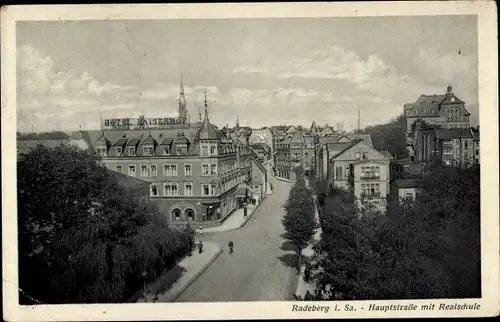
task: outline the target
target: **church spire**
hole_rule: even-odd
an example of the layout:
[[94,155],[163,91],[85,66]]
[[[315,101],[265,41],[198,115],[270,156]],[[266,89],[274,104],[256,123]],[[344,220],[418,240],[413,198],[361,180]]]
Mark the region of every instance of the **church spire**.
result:
[[102,133],[103,136],[104,134],[104,125],[102,113],[100,113],[100,129]]
[[195,141],[206,140],[217,140],[219,137],[213,125],[209,122],[208,111],[208,107],[206,95],[206,91],[205,93],[205,106],[204,104],[205,109],[204,120],[202,126],[197,133],[195,139]]
[[207,98],[207,94],[205,90],[204,95],[204,101],[205,113],[204,117],[205,121],[208,121],[208,109]]
[[183,78],[183,74],[181,74],[180,91],[179,101],[178,116],[180,118],[187,119],[187,111],[185,95],[184,90]]
[[236,128],[239,128],[240,127],[239,122],[239,114],[237,114],[236,124]]

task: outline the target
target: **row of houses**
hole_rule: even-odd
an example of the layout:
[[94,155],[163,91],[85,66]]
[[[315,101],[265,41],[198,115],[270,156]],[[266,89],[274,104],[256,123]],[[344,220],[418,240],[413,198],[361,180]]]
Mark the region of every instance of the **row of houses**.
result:
[[450,85],[444,94],[422,95],[413,103],[404,104],[403,111],[406,122],[405,133],[409,158],[397,161],[388,151],[380,151],[374,148],[370,135],[357,133],[336,133],[330,126],[319,127],[314,123],[306,130],[299,126],[282,127],[274,127],[271,132],[273,137],[275,176],[294,181],[294,168],[300,165],[308,172],[313,173],[324,185],[325,190],[340,188],[351,190],[357,199],[364,205],[369,205],[384,211],[387,199],[396,200],[415,197],[420,187],[420,179],[430,166],[467,166],[479,164],[479,128],[470,127],[469,118],[470,114],[465,107],[465,103],[454,94]]

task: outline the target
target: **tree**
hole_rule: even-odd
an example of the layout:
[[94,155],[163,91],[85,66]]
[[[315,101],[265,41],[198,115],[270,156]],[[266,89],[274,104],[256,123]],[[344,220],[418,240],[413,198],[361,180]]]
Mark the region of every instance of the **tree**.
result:
[[361,211],[354,206],[351,193],[337,189],[327,196],[323,209],[320,213],[323,233],[315,248],[314,261],[317,269],[313,277],[318,293],[322,294],[322,299],[418,299],[441,298],[467,298],[480,297],[481,292],[480,253],[480,228],[479,167],[469,168],[441,168],[433,169],[422,180],[422,188],[415,201],[408,200],[400,204],[391,203],[387,217]]
[[317,225],[314,214],[315,203],[311,192],[306,186],[305,180],[302,176],[298,176],[296,182],[290,191],[289,195],[285,204],[284,205],[285,214],[282,219],[282,223],[286,232],[286,238],[295,246],[295,250],[298,258],[297,265],[298,272],[300,273],[302,262],[302,250],[312,241]]
[[69,135],[63,132],[59,131],[51,131],[53,132],[32,133],[23,133],[17,132],[17,140],[67,140],[69,139]]
[[20,157],[18,164],[18,222],[19,244],[19,283],[23,294],[20,298],[21,303],[31,304],[25,294],[45,304],[121,302],[141,287],[141,278],[143,271],[151,279],[172,266],[178,257],[188,250],[183,233],[170,230],[166,221],[153,204],[142,201],[120,186],[104,167],[100,166],[97,157],[90,152],[62,145],[53,149],[48,149],[40,145],[27,154]]
[[406,139],[405,135],[406,129],[406,121],[404,116],[401,115],[387,123],[370,126],[359,132],[371,135],[374,148],[378,150],[387,150],[396,158],[400,159],[408,157],[408,152],[406,148]]

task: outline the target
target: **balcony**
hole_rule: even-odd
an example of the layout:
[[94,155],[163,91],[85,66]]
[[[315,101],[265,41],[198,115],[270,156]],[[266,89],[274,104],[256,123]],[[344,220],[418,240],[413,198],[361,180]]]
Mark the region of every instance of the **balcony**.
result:
[[363,199],[379,199],[381,195],[379,191],[378,193],[371,193],[369,194],[365,193],[361,193],[360,198]]
[[380,175],[373,175],[369,176],[365,175],[366,176],[361,176],[360,179],[364,181],[376,181],[380,180]]

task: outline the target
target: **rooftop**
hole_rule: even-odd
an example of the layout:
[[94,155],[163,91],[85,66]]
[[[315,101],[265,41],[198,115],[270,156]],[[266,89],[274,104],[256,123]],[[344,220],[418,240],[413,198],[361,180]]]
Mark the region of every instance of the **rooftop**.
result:
[[420,180],[416,179],[396,179],[398,180],[394,180],[393,183],[396,187],[401,188],[418,188],[422,185]]

